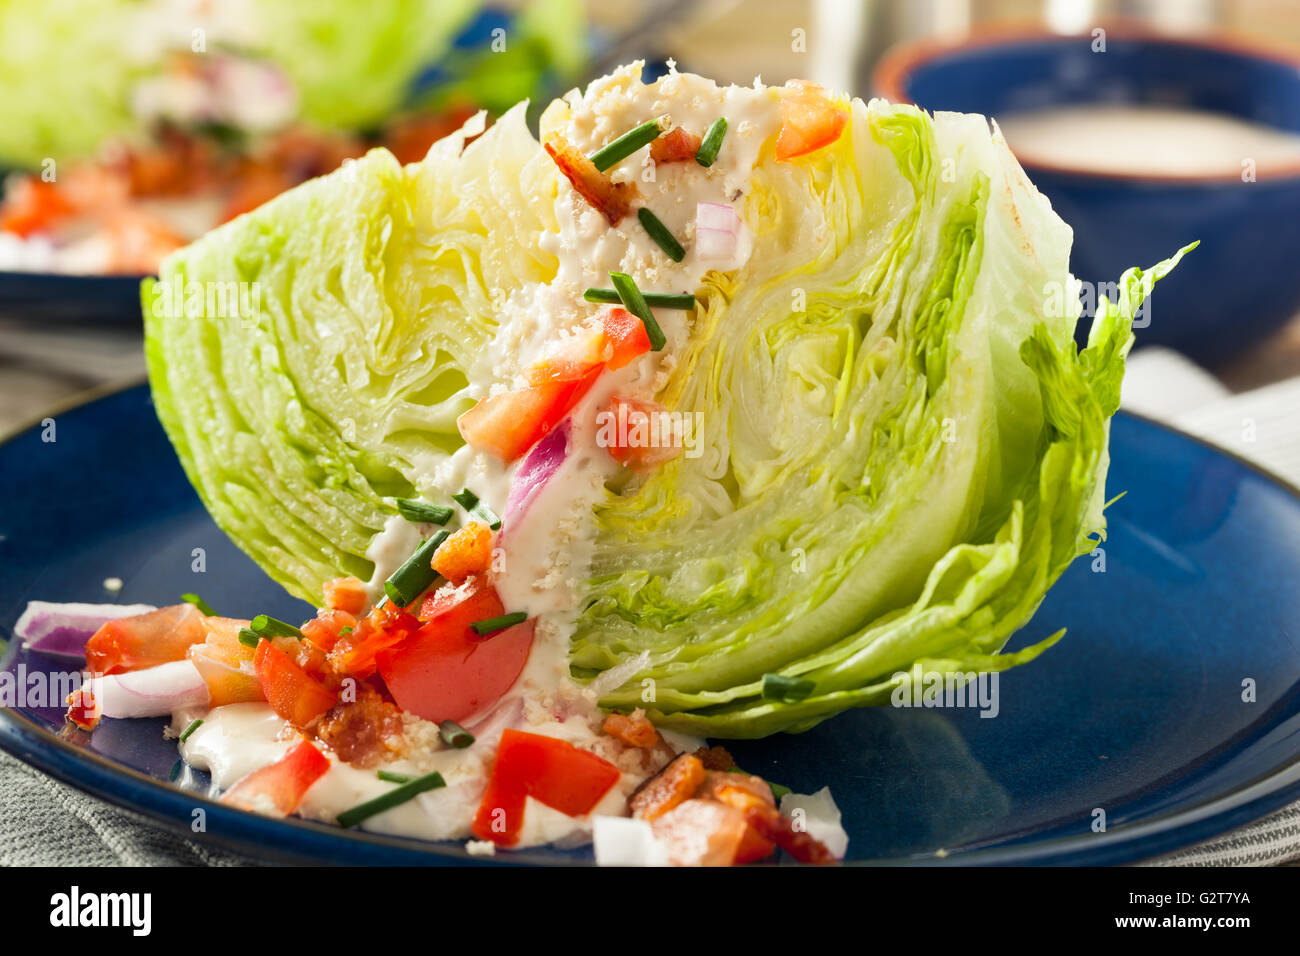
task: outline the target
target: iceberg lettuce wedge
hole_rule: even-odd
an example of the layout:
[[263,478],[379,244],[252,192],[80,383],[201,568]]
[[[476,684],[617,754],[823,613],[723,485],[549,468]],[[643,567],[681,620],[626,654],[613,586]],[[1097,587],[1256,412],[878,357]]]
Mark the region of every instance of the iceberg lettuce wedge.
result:
[[[1070,231],[1028,181],[998,133],[983,118],[842,100],[849,122],[836,143],[789,164],[760,152],[743,203],[754,247],[742,268],[705,273],[688,333],[655,397],[668,408],[698,414],[698,454],[677,457],[642,479],[611,484],[597,500],[569,655],[573,677],[584,682],[616,667],[624,680],[600,698],[610,709],[646,708],[658,725],[710,736],[748,737],[805,729],[845,708],[881,703],[917,673],[999,670],[1030,661],[1061,636],[1052,632],[1013,654],[1000,653],[1068,564],[1104,535],[1107,421],[1116,410],[1134,310],[1180,256],[1123,277],[1119,302],[1103,302],[1082,352],[1073,343],[1078,310],[1052,315],[1048,301],[1071,301]],[[159,286],[232,280],[258,284],[258,315],[230,318],[156,307],[156,288],[145,288],[150,373],[161,418],[193,482],[221,526],[283,585],[309,600],[335,574],[371,575],[368,547],[393,513],[390,496],[437,492],[429,477],[462,445],[454,422],[488,383],[499,381],[500,323],[521,290],[556,282],[554,200],[562,181],[524,125],[520,107],[466,147],[460,133],[405,170],[380,151],[226,226],[166,262]],[[770,700],[762,692],[767,674],[799,679],[807,693]]]

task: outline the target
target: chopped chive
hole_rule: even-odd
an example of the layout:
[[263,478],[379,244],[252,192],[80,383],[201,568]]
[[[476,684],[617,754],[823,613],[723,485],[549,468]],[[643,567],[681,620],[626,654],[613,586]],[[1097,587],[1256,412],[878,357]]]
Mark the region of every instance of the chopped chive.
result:
[[445,782],[440,774],[435,771],[401,784],[388,792],[345,811],[337,816],[337,823],[346,828],[354,826],[373,816],[406,802],[423,792],[445,786]]
[[179,736],[179,742],[183,743],[204,723],[203,719],[194,719],[189,724],[182,732]]
[[661,351],[666,343],[666,338],[640,291],[631,277],[625,273],[611,272],[610,277],[624,307],[630,312],[640,318],[645,328],[653,351]]
[[453,495],[453,500],[457,501],[471,518],[478,520],[487,525],[492,530],[500,530],[502,523],[501,518],[488,506],[479,499],[477,495],[468,488],[464,488],[461,492]]
[[454,513],[451,508],[435,505],[412,499],[396,498],[395,502],[399,513],[402,517],[412,522],[445,525]]
[[183,760],[178,759],[173,766],[169,774],[169,782],[175,782],[179,777],[184,766]]
[[695,155],[696,162],[703,167],[710,167],[715,162],[729,125],[725,117],[719,117],[708,128]]
[[656,139],[663,131],[663,118],[654,118],[628,131],[593,153],[588,157],[598,170],[603,172]]
[[181,595],[182,601],[194,605],[200,612],[206,616],[216,616],[216,612],[199,595],[192,593],[186,593]]
[[813,692],[815,685],[813,681],[805,678],[794,678],[772,673],[763,675],[762,684],[762,697],[766,700],[773,700],[788,703],[796,702],[806,698]]
[[[697,302],[694,294],[642,293],[644,299],[649,306],[691,311],[697,307]],[[584,299],[588,302],[614,304],[622,304],[617,290],[592,287],[584,291]]]
[[409,783],[416,778],[411,775],[380,769],[376,771],[378,779],[388,782],[403,784]]
[[340,629],[338,636],[343,637],[351,634],[353,630],[353,626],[345,626]]
[[475,737],[453,720],[447,720],[439,723],[439,734],[443,742],[449,746],[458,749],[467,748],[475,742]]
[[527,614],[523,612],[513,612],[504,615],[471,623],[470,627],[478,636],[485,636],[523,622],[527,619]]
[[685,250],[659,218],[647,207],[641,207],[638,211],[638,217],[644,229],[662,250],[672,259],[677,262],[681,262],[685,254]]
[[389,598],[397,605],[404,608],[414,602],[433,582],[438,575],[431,567],[432,554],[451,533],[444,528],[422,543],[400,568],[384,583],[384,589]]
[[240,628],[238,635],[239,642],[245,646],[255,648],[261,640],[261,636],[248,628]]
[[250,624],[250,629],[259,636],[269,639],[276,637],[289,637],[299,640],[303,640],[303,635],[297,627],[264,614],[259,614],[253,618]]

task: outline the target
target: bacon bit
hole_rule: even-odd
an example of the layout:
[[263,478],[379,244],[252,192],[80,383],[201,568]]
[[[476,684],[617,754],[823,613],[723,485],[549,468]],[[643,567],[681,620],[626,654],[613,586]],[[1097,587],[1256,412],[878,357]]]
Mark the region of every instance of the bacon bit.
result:
[[420,620],[389,601],[375,607],[368,616],[360,621],[352,633],[339,639],[328,655],[329,666],[340,675],[365,678],[374,674],[377,666],[376,655],[382,651],[402,643],[420,627]]
[[83,730],[89,732],[94,730],[100,719],[100,712],[94,693],[84,688],[80,688],[67,695],[66,702],[69,706],[66,715],[67,720]]
[[679,126],[653,140],[650,146],[650,156],[657,163],[672,163],[694,159],[702,140]]
[[544,146],[547,152],[578,193],[594,208],[603,214],[611,226],[615,226],[629,213],[632,202],[640,195],[633,183],[616,183],[607,175],[599,171],[591,161],[558,133],[550,133]]
[[734,771],[708,771],[704,782],[697,793],[697,797],[715,800],[743,810],[753,806],[776,806],[769,785],[760,777]]
[[493,533],[487,524],[473,520],[451,535],[437,548],[432,559],[432,568],[450,581],[458,584],[471,575],[487,571],[491,567]]
[[613,712],[605,719],[602,728],[605,733],[630,746],[645,749],[652,749],[659,741],[659,737],[652,723],[645,717],[644,710],[636,709],[629,716]]
[[331,747],[343,762],[364,767],[372,766],[395,752],[396,748],[390,741],[400,738],[402,730],[401,711],[370,685],[358,685],[356,701],[337,703],[322,719],[316,729],[316,735],[324,743]]
[[353,615],[360,615],[366,608],[368,601],[368,593],[360,580],[354,577],[341,577],[326,582],[323,586],[324,607],[331,610],[343,611]]
[[755,805],[743,810],[744,821],[761,837],[777,845],[799,862],[819,865],[834,864],[837,860],[827,847],[809,834],[795,829],[791,821],[779,813],[775,808]]
[[694,755],[682,754],[669,763],[659,774],[645,782],[632,796],[629,802],[633,816],[649,821],[653,821],[692,797],[706,779],[705,765]]
[[745,815],[735,808],[711,800],[689,799],[657,818],[652,825],[655,835],[667,845],[669,862],[677,866],[730,866],[735,862],[743,844],[746,831]]
[[695,751],[694,755],[703,765],[705,769],[712,771],[729,771],[736,767],[736,761],[725,748],[720,746],[715,746],[706,748],[702,747]]

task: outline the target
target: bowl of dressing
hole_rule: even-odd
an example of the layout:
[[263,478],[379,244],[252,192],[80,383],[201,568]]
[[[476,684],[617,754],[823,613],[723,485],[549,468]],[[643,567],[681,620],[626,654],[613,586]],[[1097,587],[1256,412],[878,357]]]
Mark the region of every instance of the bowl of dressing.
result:
[[1063,35],[1037,29],[985,30],[954,42],[925,42],[894,49],[878,66],[874,78],[877,93],[893,101],[914,103],[927,109],[983,113],[995,119],[1030,178],[1074,231],[1071,269],[1081,281],[1085,314],[1130,265],[1150,266],[1197,238],[1202,244],[1164,281],[1135,326],[1138,345],[1165,344],[1213,366],[1262,338],[1300,312],[1300,56],[1234,38],[1160,35],[1130,25],[1103,25],[1084,35]]

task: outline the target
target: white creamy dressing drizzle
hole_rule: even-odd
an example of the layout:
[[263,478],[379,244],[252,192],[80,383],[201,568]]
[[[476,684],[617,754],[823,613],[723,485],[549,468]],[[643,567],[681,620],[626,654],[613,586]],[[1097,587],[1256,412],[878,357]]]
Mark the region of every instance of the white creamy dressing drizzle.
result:
[[[732,261],[702,261],[693,251],[695,209],[699,202],[728,203],[742,215],[751,172],[763,143],[780,129],[776,91],[718,86],[705,78],[673,72],[651,85],[641,84],[639,62],[593,83],[583,97],[575,91],[548,111],[542,129],[557,129],[586,154],[652,117],[665,115],[698,137],[721,115],[730,125],[717,161],[708,170],[691,161],[654,166],[645,147],[609,170],[617,181],[635,181],[642,198],[687,249],[683,262],[675,264],[644,231],[634,212],[613,228],[560,177],[554,204],[558,232],[539,236],[539,245],[557,257],[558,271],[552,283],[519,289],[505,302],[495,339],[469,374],[475,398],[526,385],[524,373],[565,335],[578,329],[604,307],[582,300],[586,287],[610,287],[609,271],[628,272],[644,292],[694,292],[708,271],[740,269],[752,248],[746,225]],[[571,453],[537,495],[522,518],[505,526],[497,539],[499,571],[492,578],[507,611],[523,611],[538,620],[533,647],[524,670],[500,707],[521,699],[519,726],[596,750],[600,717],[593,701],[568,675],[568,645],[594,543],[592,509],[619,466],[596,441],[596,415],[616,395],[650,400],[663,385],[689,335],[690,312],[655,309],[668,345],[600,378],[572,412]],[[363,828],[435,839],[464,838],[484,788],[501,726],[466,750],[432,749],[389,768],[408,773],[441,772],[449,785],[365,821]],[[262,703],[215,707],[180,749],[187,763],[211,771],[216,787],[227,788],[246,773],[281,757],[294,738],[292,730]],[[503,517],[518,462],[508,464],[466,445],[416,482],[423,495],[441,503],[466,486]],[[392,787],[368,771],[341,764],[331,755],[332,769],[309,790],[300,815],[325,820]],[[374,600],[382,594],[382,585],[432,530],[393,516],[365,553],[376,566],[368,587]],[[590,820],[573,819],[529,799],[519,847],[554,842],[590,830]],[[594,813],[625,815],[627,797],[642,777],[624,765],[622,777]],[[179,732],[198,713],[176,714],[172,727]],[[698,743],[682,737],[673,742],[682,747]]]

